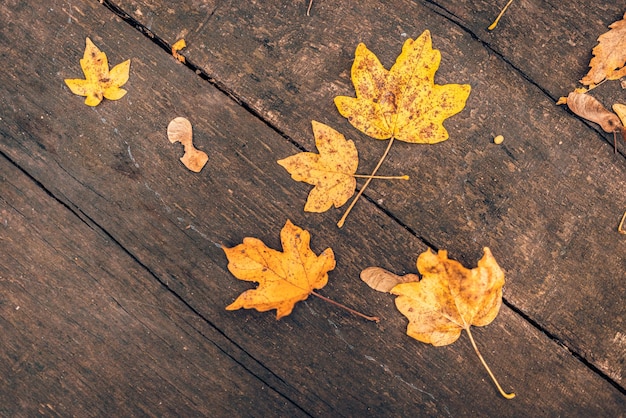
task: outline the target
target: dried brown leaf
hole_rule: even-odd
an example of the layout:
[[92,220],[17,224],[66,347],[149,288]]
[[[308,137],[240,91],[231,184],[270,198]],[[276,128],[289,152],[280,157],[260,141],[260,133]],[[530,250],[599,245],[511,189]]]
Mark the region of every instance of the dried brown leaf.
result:
[[567,96],[567,104],[570,110],[577,115],[590,121],[599,124],[606,133],[614,133],[622,130],[623,126],[617,115],[607,109],[595,98],[587,94],[572,92]]
[[626,75],[626,12],[623,19],[615,22],[609,26],[610,30],[598,37],[598,44],[592,51],[594,56],[591,60],[589,65],[592,69],[581,79],[581,83],[592,88],[605,80],[616,80]]

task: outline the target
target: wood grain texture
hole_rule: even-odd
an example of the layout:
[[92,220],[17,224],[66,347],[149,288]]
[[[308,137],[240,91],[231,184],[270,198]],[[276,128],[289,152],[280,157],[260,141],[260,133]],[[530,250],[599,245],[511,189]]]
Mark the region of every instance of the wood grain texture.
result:
[[[290,138],[311,147],[310,116],[295,119],[303,131],[286,139],[223,93],[209,85],[96,2],[83,1],[51,7],[38,3],[0,5],[0,15],[7,24],[0,29],[0,52],[12,65],[0,74],[0,152],[36,182],[21,181],[13,169],[1,180],[17,178],[15,190],[35,190],[29,200],[1,190],[5,207],[54,206],[49,237],[87,264],[78,270],[66,254],[61,270],[72,283],[79,283],[85,271],[100,278],[99,269],[108,271],[106,293],[116,300],[144,301],[151,306],[124,304],[124,312],[156,329],[147,341],[141,327],[127,329],[122,319],[107,326],[110,341],[118,336],[128,352],[122,361],[106,361],[100,386],[80,386],[98,378],[78,371],[67,378],[70,392],[40,382],[38,391],[57,390],[51,406],[57,409],[79,396],[85,401],[74,412],[98,403],[102,415],[117,416],[140,404],[135,414],[205,414],[205,410],[254,416],[307,414],[315,416],[409,416],[418,412],[422,416],[529,415],[618,416],[626,405],[625,395],[518,314],[505,307],[491,326],[475,330],[475,338],[504,387],[519,394],[513,403],[499,399],[465,337],[450,347],[433,348],[405,336],[406,320],[395,310],[392,297],[371,290],[357,278],[361,268],[376,264],[401,274],[414,270],[415,256],[426,248],[424,242],[371,202],[363,200],[343,230],[335,228],[337,210],[324,215],[302,213],[308,186],[293,182],[275,161],[299,151]],[[249,311],[226,312],[223,308],[250,285],[236,280],[226,271],[226,259],[220,247],[239,244],[245,236],[256,236],[273,248],[279,248],[278,233],[287,218],[311,232],[314,252],[332,246],[339,262],[322,294],[383,319],[379,325],[363,322],[315,299],[300,303],[291,315],[277,322],[272,314]],[[131,75],[126,98],[91,109],[65,88],[61,79],[80,76],[79,62],[87,35],[108,55],[111,65],[131,57]],[[93,318],[89,293],[82,292],[50,305],[56,326],[26,320],[24,333],[34,339],[40,329],[53,335],[82,311],[81,325],[96,336],[103,326]],[[166,136],[167,123],[176,116],[186,116],[194,126],[194,144],[209,155],[209,163],[198,175],[187,171],[178,160],[183,148],[169,143]],[[150,390],[130,391],[119,381],[130,369],[147,373],[136,378],[149,388],[161,379],[175,381],[181,397],[167,399],[170,411],[157,410]],[[56,259],[45,252],[30,254],[11,244],[14,261],[1,261],[3,278],[34,264],[51,265]],[[473,265],[484,242],[459,244],[451,255]],[[70,346],[42,356],[52,374],[62,374],[65,364],[55,360],[75,353]],[[173,340],[185,328],[198,348],[191,354],[180,354]],[[4,306],[2,334],[14,335],[10,325],[15,303]],[[84,350],[97,353],[101,342],[83,336]],[[172,363],[157,367],[146,359],[172,356]],[[45,308],[45,286],[30,290]],[[392,193],[410,200],[415,191],[395,187]],[[440,227],[457,228],[437,222],[425,230],[431,238]],[[27,407],[31,399],[12,392],[4,399],[17,398]],[[159,309],[183,309],[184,315],[164,315]],[[20,233],[5,228],[3,238],[20,239]],[[230,404],[212,403],[211,393],[221,387],[219,400]],[[34,357],[37,349],[29,345],[19,349]],[[34,220],[11,217],[24,227]],[[23,294],[24,282],[9,282]],[[599,145],[599,159],[609,152]],[[78,238],[87,235],[94,248]],[[322,114],[311,104],[305,111]],[[25,32],[20,22],[33,22]],[[241,97],[263,97],[262,88],[256,94]],[[192,362],[194,373],[183,371]],[[33,246],[46,246],[33,238]],[[351,52],[342,58],[347,66]],[[197,338],[196,327],[205,330]]]
[[[567,8],[552,2],[527,1],[510,10],[503,25],[491,34],[483,30],[498,11],[495,2],[414,2],[398,0],[375,5],[367,2],[315,2],[313,17],[306,17],[299,3],[253,2],[203,2],[200,8],[187,1],[174,8],[143,1],[126,0],[117,2],[142,22],[157,25],[166,40],[184,35],[188,45],[185,55],[280,131],[308,150],[314,149],[309,127],[311,118],[329,124],[357,143],[361,160],[359,171],[371,170],[387,145],[364,137],[339,116],[332,102],[335,95],[354,95],[349,76],[355,46],[363,41],[389,69],[407,37],[416,37],[425,29],[432,31],[434,47],[442,51],[443,60],[435,81],[439,83],[470,83],[473,89],[464,111],[445,122],[452,139],[435,147],[396,143],[380,174],[409,174],[413,180],[407,183],[377,182],[366,193],[421,238],[469,264],[480,256],[482,245],[490,246],[509,273],[506,299],[622,386],[626,361],[623,333],[626,308],[621,297],[626,291],[626,242],[615,229],[626,204],[623,192],[626,173],[623,142],[618,144],[621,152],[614,156],[611,136],[573,116],[564,106],[554,106],[555,99],[571,90],[586,70],[591,48],[609,23],[620,18],[624,11],[616,4],[599,7],[585,2],[569,2]],[[603,86],[595,91],[608,104],[621,92],[613,85],[613,92]],[[490,140],[501,133],[507,140],[499,147]]]
[[0,197],[0,249],[2,256],[0,267],[0,328],[3,332],[0,347],[0,415],[5,416],[138,416],[147,415],[188,416],[209,415],[215,410],[238,415],[261,416],[255,401],[261,396],[267,403],[266,407],[287,415],[306,416],[303,412],[287,398],[288,392],[279,393],[283,384],[274,378],[264,379],[264,367],[250,357],[154,278],[151,273],[108,237],[90,227],[48,194],[5,158],[0,156],[0,179],[2,186]]

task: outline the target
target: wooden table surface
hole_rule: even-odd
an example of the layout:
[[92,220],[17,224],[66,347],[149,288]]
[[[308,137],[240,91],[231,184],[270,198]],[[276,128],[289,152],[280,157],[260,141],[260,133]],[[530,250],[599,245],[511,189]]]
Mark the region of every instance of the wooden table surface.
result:
[[[614,153],[612,136],[554,103],[576,87],[586,71],[597,37],[625,14],[618,2],[515,0],[494,32],[486,31],[505,1],[314,1],[310,17],[305,14],[309,2],[190,0],[171,2],[123,0],[7,1],[0,3],[0,347],[0,416],[288,416],[474,416],[626,416],[626,237],[616,230],[626,206],[626,142]],[[436,83],[469,83],[473,89],[463,111],[444,122],[451,139],[436,145],[395,143],[379,174],[408,174],[411,181],[373,181],[341,230],[335,226],[344,208],[317,214],[302,211],[310,186],[294,181],[276,161],[304,150],[316,151],[310,121],[325,122],[357,143],[362,173],[370,172],[387,146],[356,131],[337,111],[332,99],[338,95],[355,96],[349,73],[357,43],[364,42],[389,69],[407,38],[416,38],[427,28],[442,56]],[[443,249],[466,266],[474,266],[487,245],[507,274],[502,309],[493,324],[472,330],[479,347],[504,389],[518,395],[511,401],[500,397],[464,334],[454,345],[433,348],[405,335],[407,320],[395,308],[393,296],[371,290],[358,276],[367,266],[380,266],[400,274],[415,272],[415,257],[428,248]],[[338,262],[321,294],[382,319],[378,324],[362,320],[314,297],[297,304],[292,314],[277,321],[273,312],[224,309],[251,285],[230,275],[222,246],[232,247],[251,235],[280,250],[279,232],[287,219],[310,232],[315,253],[331,246]],[[107,54],[110,65],[132,59],[126,97],[89,108],[65,86],[63,79],[83,77],[79,65],[87,36]],[[176,116],[186,116],[194,125],[194,144],[210,156],[201,173],[190,172],[179,162],[183,147],[167,141],[166,126]],[[626,100],[618,80],[600,85],[592,94],[606,105]],[[186,65],[171,56],[169,47],[183,37]],[[500,133],[506,138],[500,146],[491,140]]]

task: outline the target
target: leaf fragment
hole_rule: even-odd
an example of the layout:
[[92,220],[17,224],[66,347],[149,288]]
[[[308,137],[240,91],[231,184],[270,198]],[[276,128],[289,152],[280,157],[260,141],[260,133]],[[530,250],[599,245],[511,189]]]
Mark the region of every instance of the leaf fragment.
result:
[[401,276],[397,275],[379,267],[368,267],[361,272],[360,277],[369,286],[375,290],[388,293],[397,285],[403,283],[418,282],[420,278],[417,274],[408,274]]
[[346,140],[344,136],[330,127],[319,122],[312,121],[312,125],[317,148],[320,153],[303,152],[278,161],[278,164],[284,167],[295,181],[305,182],[314,186],[309,195],[304,210],[308,212],[325,212],[333,206],[338,207],[342,206],[354,193],[356,186],[355,174],[358,166],[358,153],[353,140]]
[[191,171],[196,172],[200,172],[208,160],[208,156],[206,153],[195,148],[193,144],[193,131],[192,126],[189,120],[183,117],[177,117],[170,122],[167,129],[168,138],[171,143],[180,142],[184,145],[184,154],[179,160]]
[[294,225],[288,219],[280,234],[283,253],[267,247],[260,239],[245,237],[243,243],[231,248],[222,247],[229,261],[228,268],[235,277],[241,280],[259,282],[259,287],[245,291],[231,304],[226,307],[227,310],[248,309],[255,309],[261,312],[276,309],[277,320],[290,314],[297,302],[307,299],[314,289],[320,289],[327,284],[329,271],[333,270],[335,266],[334,254],[331,248],[327,248],[318,257],[310,248],[310,233]]
[[118,100],[128,92],[120,87],[129,80],[130,59],[123,62],[115,66],[109,71],[108,61],[105,53],[99,50],[87,36],[86,41],[86,46],[83,57],[80,61],[81,67],[86,79],[64,79],[66,84],[75,95],[86,96],[85,103],[89,106],[96,106],[105,98],[111,100]]
[[616,80],[626,75],[626,12],[621,20],[617,21],[609,25],[610,30],[598,37],[598,44],[593,48],[592,52],[594,56],[589,63],[590,69],[588,73],[581,79],[581,83],[592,88],[606,80]]
[[186,42],[184,38],[181,38],[181,39],[174,43],[171,48],[171,52],[174,57],[179,61],[184,64],[186,63],[186,59],[183,55],[178,52],[186,47]]

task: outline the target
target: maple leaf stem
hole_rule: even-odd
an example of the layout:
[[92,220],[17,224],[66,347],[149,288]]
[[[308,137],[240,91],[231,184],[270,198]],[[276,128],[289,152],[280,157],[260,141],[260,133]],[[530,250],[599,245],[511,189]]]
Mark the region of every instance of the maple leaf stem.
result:
[[490,369],[479,351],[475,342],[472,335],[469,327],[466,328],[466,330],[469,336],[472,345],[475,351],[481,362],[487,371],[502,396],[507,399],[512,399],[516,396],[515,393],[507,393],[503,391],[503,390]]
[[381,320],[377,317],[373,316],[368,316],[344,305],[326,297],[312,290],[311,294],[327,302],[345,310],[355,315],[370,321],[378,322]]
[[382,176],[366,175],[362,175],[354,174],[353,177],[358,178],[367,178],[389,180],[409,180],[409,176],[408,175],[396,176]]
[[625,211],[618,226],[618,229],[617,229],[620,234],[626,234],[626,230],[623,229],[624,224],[626,220],[626,211]]
[[338,228],[342,228],[348,215],[373,178],[385,159],[388,154],[393,143],[395,138],[392,136],[389,141],[389,143],[384,153],[378,163],[369,177],[363,186],[353,200],[350,205],[346,210],[344,214],[337,224]]
[[503,8],[500,13],[495,20],[488,28],[490,31],[496,28],[496,27],[499,22],[499,21],[505,12],[512,2],[514,0],[509,0],[508,2]]

